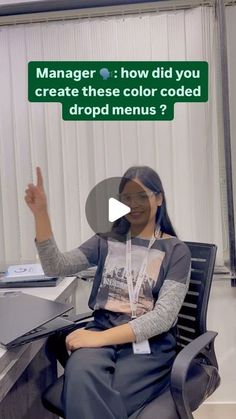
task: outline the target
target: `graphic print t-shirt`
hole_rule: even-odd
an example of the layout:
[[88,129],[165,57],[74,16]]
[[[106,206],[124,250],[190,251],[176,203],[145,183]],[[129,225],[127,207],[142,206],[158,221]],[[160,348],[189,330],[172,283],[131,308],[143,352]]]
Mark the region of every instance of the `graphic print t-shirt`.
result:
[[[104,266],[103,273],[96,300],[95,309],[104,309],[115,312],[130,314],[131,310],[127,283],[126,266],[126,245],[118,241],[108,240],[108,251]],[[154,305],[154,301],[152,291],[157,282],[165,252],[155,248],[147,249],[148,241],[144,240],[139,240],[147,245],[137,245],[132,242],[131,255],[131,277],[134,287],[135,287],[142,264],[147,255],[147,265],[146,270],[139,294],[137,312],[137,317],[153,309]]]
[[[44,242],[36,243],[44,271],[51,275],[59,276],[72,275],[93,265],[97,267],[88,304],[93,311],[95,324],[103,329],[124,324],[128,322],[132,328],[138,342],[166,332],[176,324],[178,314],[188,290],[191,270],[191,254],[187,245],[176,237],[157,239],[149,251],[146,275],[141,289],[138,303],[137,318],[132,320],[125,269],[126,265],[126,245],[125,240],[119,241],[113,236],[107,238],[97,233],[77,248],[63,253],[59,250],[53,236]],[[140,267],[146,254],[149,241],[137,237],[132,240],[131,258],[132,278],[135,285]]]

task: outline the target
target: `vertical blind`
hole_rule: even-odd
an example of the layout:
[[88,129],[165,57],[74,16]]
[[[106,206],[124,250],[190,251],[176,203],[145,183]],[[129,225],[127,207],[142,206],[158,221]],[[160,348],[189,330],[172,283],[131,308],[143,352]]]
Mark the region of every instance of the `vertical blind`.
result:
[[235,117],[236,107],[236,99],[235,80],[236,64],[235,45],[236,29],[235,25],[236,17],[236,5],[231,5],[228,7],[226,7],[227,36],[228,46],[228,52],[229,74],[229,83],[230,105],[230,109],[231,137],[232,159],[233,185],[234,207],[234,211],[236,215],[236,143],[235,139],[236,135],[236,121]]
[[[217,86],[215,68],[214,15],[211,8],[199,7],[194,9],[160,13],[80,19],[6,26],[0,28],[0,83],[1,87],[0,106],[0,265],[16,262],[34,261],[36,256],[33,218],[24,201],[24,191],[28,183],[34,180],[36,165],[41,166],[43,173],[54,234],[61,250],[68,250],[78,245],[92,234],[86,220],[85,204],[88,193],[96,183],[107,177],[120,176],[130,165],[149,165],[160,174],[165,188],[170,216],[181,240],[212,242],[218,244],[218,263],[223,264],[224,245],[219,183],[218,138],[216,100]],[[209,64],[209,101],[205,103],[183,103],[175,105],[174,121],[62,121],[61,105],[54,103],[30,103],[27,99],[27,63],[33,60],[128,60],[160,61],[165,60],[206,60]]]

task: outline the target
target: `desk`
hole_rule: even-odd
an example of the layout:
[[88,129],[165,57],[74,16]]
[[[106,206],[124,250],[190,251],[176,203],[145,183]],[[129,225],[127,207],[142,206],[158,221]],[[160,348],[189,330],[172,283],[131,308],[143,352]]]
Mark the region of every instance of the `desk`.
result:
[[[0,349],[0,419],[54,419],[57,417],[43,408],[41,401],[41,395],[44,389],[57,378],[57,370],[56,359],[50,358],[50,354],[46,353],[45,348],[46,338],[15,348],[8,350]],[[64,278],[56,287],[22,288],[20,290],[28,294],[64,303],[72,303],[76,308],[75,294],[76,296],[77,278]],[[1,289],[1,292],[8,291],[10,289]]]

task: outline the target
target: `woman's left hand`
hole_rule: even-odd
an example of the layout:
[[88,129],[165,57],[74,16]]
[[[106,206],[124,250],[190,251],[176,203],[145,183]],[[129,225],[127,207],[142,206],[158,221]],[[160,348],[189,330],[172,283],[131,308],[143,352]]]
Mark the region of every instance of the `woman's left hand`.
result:
[[78,329],[80,330],[76,330],[69,334],[66,338],[66,346],[68,350],[73,351],[80,348],[89,347],[93,348],[100,347],[104,345],[102,338],[102,331],[91,331],[83,329]]

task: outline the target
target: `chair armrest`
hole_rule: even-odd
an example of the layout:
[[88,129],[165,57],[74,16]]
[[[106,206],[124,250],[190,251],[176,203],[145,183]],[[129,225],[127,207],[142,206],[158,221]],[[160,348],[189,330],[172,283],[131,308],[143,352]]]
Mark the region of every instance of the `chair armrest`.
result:
[[[202,352],[212,363],[218,367],[215,355],[214,348],[214,341],[218,333],[212,331],[208,331],[192,341],[187,346],[182,349],[175,359],[172,369],[171,374],[171,379],[170,388],[172,396],[176,405],[177,410],[181,418],[182,419],[194,419],[187,399],[186,388],[186,380],[188,371],[192,362],[196,356]],[[211,347],[207,348],[208,344]]]

